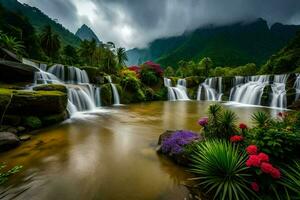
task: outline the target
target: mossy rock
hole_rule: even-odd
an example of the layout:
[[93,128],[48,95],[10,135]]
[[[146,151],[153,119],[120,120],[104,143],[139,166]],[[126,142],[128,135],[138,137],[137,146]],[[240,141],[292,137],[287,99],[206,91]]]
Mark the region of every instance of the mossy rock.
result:
[[113,103],[113,96],[111,86],[108,82],[107,84],[102,85],[101,90],[101,101],[103,106],[105,106],[112,105]]
[[46,84],[42,85],[39,85],[33,88],[34,91],[59,91],[65,93],[67,93],[67,89],[65,85],[57,84]]
[[264,106],[269,106],[271,99],[270,100],[272,91],[271,85],[267,85],[264,89],[263,94],[261,98],[261,105]]
[[163,101],[168,100],[168,89],[166,87],[162,87],[158,90],[155,90],[155,91],[154,99],[152,100]]
[[296,97],[296,90],[293,88],[289,88],[291,89],[288,89],[286,93],[287,101],[287,106],[288,106],[292,105],[295,101]]
[[42,122],[39,117],[35,116],[27,116],[29,117],[25,117],[24,120],[23,125],[33,130],[36,129],[38,129],[42,127]]
[[230,92],[232,88],[234,83],[235,77],[222,77],[222,87],[223,95],[222,100],[226,101],[229,100]]
[[65,120],[65,118],[66,120],[68,116],[67,112],[65,112],[55,115],[46,116],[41,118],[41,119],[43,126],[48,126],[59,123]]
[[187,93],[190,99],[192,99],[196,100],[197,99],[198,91],[198,87],[194,87],[192,88],[187,88]]
[[187,83],[187,88],[193,88],[197,87],[202,83],[204,82],[206,78],[203,76],[192,76],[190,77],[186,77],[185,79]]
[[103,72],[98,68],[94,67],[81,67],[81,69],[86,71],[88,75],[90,82],[96,84],[104,84],[105,82],[105,78],[103,77],[107,76],[107,74]]
[[123,91],[121,96],[122,98],[121,97],[121,102],[124,104],[136,103],[146,101],[146,96],[143,90],[139,88],[138,90],[134,91]]
[[67,94],[57,91],[24,91],[16,90],[0,89],[0,112],[2,113],[10,101],[6,114],[17,115],[21,115],[19,114],[30,116],[28,115],[37,116],[45,116],[62,113],[62,112],[66,111],[67,103]]

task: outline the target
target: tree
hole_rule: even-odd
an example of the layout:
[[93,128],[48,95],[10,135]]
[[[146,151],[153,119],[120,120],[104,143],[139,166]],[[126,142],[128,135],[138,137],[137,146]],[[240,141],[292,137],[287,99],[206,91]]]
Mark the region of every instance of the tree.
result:
[[55,58],[57,56],[58,52],[59,51],[61,46],[59,37],[57,34],[53,33],[52,29],[50,25],[46,25],[48,26],[45,26],[42,33],[40,37],[41,45],[42,48],[46,55],[51,58]]
[[76,50],[73,46],[69,45],[67,45],[66,47],[65,45],[63,52],[64,56],[64,60],[66,64],[71,65],[78,64],[78,58]]
[[125,61],[129,60],[128,59],[125,48],[119,47],[121,48],[117,48],[116,54],[117,60],[119,67],[122,66],[126,65],[125,64]]
[[174,69],[170,66],[169,66],[165,69],[164,74],[166,77],[171,77],[175,75]]
[[205,57],[200,61],[199,65],[205,69],[205,76],[207,77],[209,76],[209,72],[212,67],[213,63],[211,59],[209,57]]
[[13,37],[7,36],[6,34],[0,33],[0,47],[4,48],[11,51],[16,54],[21,55],[23,55],[25,53],[24,50],[25,46],[24,48],[23,42],[19,41],[17,41],[17,39]]

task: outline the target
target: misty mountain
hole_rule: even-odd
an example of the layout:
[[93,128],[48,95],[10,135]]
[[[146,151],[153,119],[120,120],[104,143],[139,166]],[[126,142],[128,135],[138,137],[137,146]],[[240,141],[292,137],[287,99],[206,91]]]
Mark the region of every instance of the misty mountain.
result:
[[255,63],[258,65],[263,65],[270,56],[285,46],[289,40],[295,36],[297,30],[300,30],[300,26],[289,25],[285,25],[277,23],[273,25],[269,28],[267,23],[264,19],[259,19],[250,23],[237,23],[229,25],[216,27],[212,26],[203,27],[191,32],[175,37],[165,38],[156,40],[149,44],[149,47],[144,49],[133,49],[128,51],[127,53],[129,60],[127,64],[130,65],[141,63],[147,60],[153,60],[165,66],[171,66],[176,67],[178,62],[181,60],[192,60],[196,62],[200,61],[204,57],[210,57],[213,61],[215,66],[236,66],[243,65],[247,63]]
[[97,43],[101,43],[101,42],[97,36],[91,28],[84,24],[85,25],[80,26],[82,27],[78,29],[75,35],[81,39],[82,40],[87,40],[92,41],[90,40],[95,39]]

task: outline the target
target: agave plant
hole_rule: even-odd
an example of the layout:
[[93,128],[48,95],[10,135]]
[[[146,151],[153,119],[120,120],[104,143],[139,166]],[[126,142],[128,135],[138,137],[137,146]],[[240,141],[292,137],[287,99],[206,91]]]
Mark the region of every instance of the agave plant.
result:
[[267,113],[263,112],[257,112],[252,115],[252,120],[253,124],[257,126],[263,128],[261,127],[265,127],[269,125],[271,121],[270,117]]
[[282,168],[281,170],[283,173],[283,177],[281,181],[279,183],[283,186],[287,188],[290,195],[295,197],[291,198],[294,199],[300,199],[300,161],[295,161],[293,165],[289,165],[286,169]]
[[220,116],[219,120],[220,126],[220,137],[224,138],[228,138],[232,135],[237,131],[237,127],[236,125],[237,119],[238,119],[236,114],[232,111],[228,110],[224,110]]
[[219,117],[222,110],[222,109],[221,105],[217,104],[212,104],[214,105],[210,105],[208,111],[208,113],[211,119],[213,120],[217,120]]
[[247,171],[248,169],[245,164],[247,157],[244,151],[243,153],[238,152],[238,147],[234,146],[229,143],[225,141],[219,140],[211,140],[205,142],[199,143],[195,146],[191,156],[191,161],[192,163],[189,170],[197,175],[197,177],[192,179],[198,182],[196,186],[202,188],[206,194],[211,196],[215,199],[220,199],[224,200],[231,199],[249,199],[253,196],[255,196],[254,192],[249,188],[250,183],[246,180],[250,175]]

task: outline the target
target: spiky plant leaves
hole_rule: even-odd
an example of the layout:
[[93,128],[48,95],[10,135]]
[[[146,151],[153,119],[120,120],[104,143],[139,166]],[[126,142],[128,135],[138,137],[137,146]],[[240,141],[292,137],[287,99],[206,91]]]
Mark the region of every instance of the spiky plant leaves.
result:
[[196,186],[201,186],[207,194],[212,196],[214,200],[215,199],[220,199],[224,200],[231,199],[249,199],[256,196],[253,191],[249,187],[250,183],[246,180],[251,176],[247,171],[248,169],[245,164],[247,157],[246,153],[244,151],[242,154],[238,151],[238,147],[231,144],[225,141],[219,140],[211,140],[199,143],[195,146],[191,156],[191,163],[189,171],[194,173],[198,176],[192,180],[194,180],[198,182]]
[[251,118],[254,125],[255,125],[262,128],[262,127],[266,127],[267,126],[271,123],[271,119],[269,115],[267,113],[263,112],[257,112],[253,114]]

